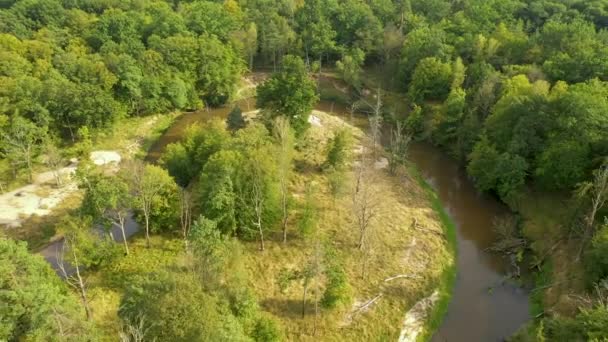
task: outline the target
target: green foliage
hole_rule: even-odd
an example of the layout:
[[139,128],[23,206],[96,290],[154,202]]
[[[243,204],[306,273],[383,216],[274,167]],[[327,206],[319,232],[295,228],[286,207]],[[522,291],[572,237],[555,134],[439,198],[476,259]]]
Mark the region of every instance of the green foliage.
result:
[[586,273],[588,277],[588,281],[590,284],[594,284],[600,281],[608,278],[608,223],[605,223],[596,233],[592,240],[591,247],[587,252],[586,257]]
[[69,292],[65,283],[59,279],[47,262],[37,255],[31,254],[23,242],[18,242],[5,238],[0,238],[0,294],[0,340],[54,340],[63,333],[62,340],[69,341],[78,341],[93,337],[90,324],[85,321],[85,317],[75,297]]
[[477,187],[482,191],[497,190],[502,199],[506,199],[515,194],[523,186],[527,174],[528,166],[527,162],[522,157],[508,153],[504,153],[500,154],[487,138],[483,137],[475,146],[469,157],[469,163],[467,169],[468,173],[475,179]]
[[300,58],[292,56],[286,56],[283,61],[281,71],[273,74],[270,78],[257,88],[257,106],[264,109],[268,110],[270,119],[282,115],[288,117],[297,135],[301,135],[309,126],[308,119],[310,113],[318,99],[316,92],[316,86],[313,80],[309,77],[304,64]]
[[242,111],[239,106],[235,106],[228,115],[226,122],[228,129],[232,131],[236,131],[246,126],[246,123],[242,113]]
[[347,165],[348,161],[349,154],[351,142],[351,138],[348,130],[338,130],[330,140],[328,141],[326,151],[326,160],[323,167],[341,170]]
[[284,340],[283,333],[279,326],[275,320],[267,316],[263,316],[257,321],[252,337],[257,342],[278,342]]
[[342,79],[353,88],[358,89],[361,87],[361,77],[362,67],[364,60],[365,55],[363,51],[357,48],[343,55],[342,59],[335,63],[338,70],[341,74]]
[[46,128],[39,126],[27,119],[15,115],[10,122],[0,126],[2,133],[0,133],[0,156],[7,158],[16,170],[26,170],[30,182],[33,181],[33,169],[36,159],[42,151],[41,145],[45,138],[46,134]]
[[452,48],[447,42],[447,38],[445,32],[439,28],[424,26],[414,30],[406,35],[404,44],[401,53],[400,69],[401,79],[403,79],[403,85],[407,86],[415,79],[414,72],[418,64],[424,59],[430,57],[434,57],[440,60],[444,60],[450,56]]
[[422,59],[417,65],[413,75],[413,78],[408,91],[408,97],[413,102],[420,102],[426,100],[438,100],[443,101],[448,95],[452,81],[452,67],[449,63],[445,63],[433,57]]
[[120,316],[127,321],[134,323],[142,316],[147,328],[145,335],[163,340],[182,341],[219,341],[228,339],[232,341],[248,341],[242,326],[231,312],[226,303],[212,294],[206,292],[197,281],[188,275],[176,272],[169,273],[161,272],[153,273],[131,285],[123,297],[119,312]]
[[312,185],[308,185],[306,189],[305,197],[304,202],[302,206],[298,220],[298,230],[304,237],[308,238],[312,236],[316,232],[318,220],[318,208],[316,203],[314,194],[315,189]]
[[224,233],[229,235],[234,233],[236,229],[236,195],[234,185],[234,181],[237,175],[237,170],[242,160],[242,155],[234,151],[219,151],[213,155],[205,165],[200,178],[199,191],[201,210],[207,217],[217,222],[218,228]]
[[203,167],[212,154],[221,150],[229,140],[230,134],[226,131],[224,123],[219,120],[215,119],[207,122],[203,125],[195,125],[188,127],[183,136],[181,141],[168,145],[162,158],[162,162],[169,172],[176,180],[177,183],[183,187],[187,186],[193,178],[200,174]]
[[545,320],[545,334],[548,340],[563,341],[585,340],[590,341],[601,341],[608,338],[608,308],[602,304],[596,307],[588,310],[583,310],[574,318],[561,317]]
[[379,49],[382,37],[382,28],[380,20],[374,14],[368,3],[355,0],[345,0],[340,5],[340,9],[334,18],[337,35],[336,39],[339,44],[349,48],[357,48],[367,53],[374,52]]
[[326,267],[325,265],[326,286],[321,300],[321,304],[324,308],[331,309],[343,306],[347,306],[351,300],[352,291],[348,283],[348,279],[343,266],[335,250],[330,247],[326,247],[325,249]]
[[407,131],[415,135],[419,134],[424,132],[424,115],[422,107],[415,104],[413,108],[408,115],[405,122],[405,127]]

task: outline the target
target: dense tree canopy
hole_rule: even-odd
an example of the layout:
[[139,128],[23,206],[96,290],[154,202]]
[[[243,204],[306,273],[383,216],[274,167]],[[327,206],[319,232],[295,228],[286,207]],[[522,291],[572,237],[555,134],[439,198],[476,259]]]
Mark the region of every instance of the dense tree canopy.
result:
[[60,339],[68,341],[76,341],[81,340],[89,334],[89,324],[84,321],[85,317],[78,304],[76,299],[68,290],[67,285],[60,280],[47,262],[39,256],[30,254],[24,243],[18,243],[6,238],[0,238],[0,290],[0,317],[0,338],[4,340],[51,340]]

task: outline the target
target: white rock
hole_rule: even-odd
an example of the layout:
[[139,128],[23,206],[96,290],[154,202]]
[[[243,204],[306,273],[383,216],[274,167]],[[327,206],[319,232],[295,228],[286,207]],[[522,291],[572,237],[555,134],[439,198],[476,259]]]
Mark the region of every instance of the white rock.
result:
[[104,165],[112,163],[116,163],[116,164],[120,163],[121,159],[121,158],[120,154],[115,151],[93,151],[90,155],[90,159],[92,160],[95,165]]
[[375,169],[383,169],[387,167],[388,167],[388,159],[386,158],[382,158],[378,160],[374,163],[374,164]]
[[322,126],[320,118],[314,115],[310,115],[308,119],[308,121],[311,125],[315,126],[320,127]]

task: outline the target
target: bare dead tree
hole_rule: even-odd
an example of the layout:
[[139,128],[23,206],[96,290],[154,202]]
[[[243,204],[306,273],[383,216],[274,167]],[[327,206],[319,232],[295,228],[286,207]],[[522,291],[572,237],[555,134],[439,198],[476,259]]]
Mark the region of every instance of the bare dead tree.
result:
[[109,218],[114,225],[120,228],[122,236],[124,248],[127,256],[129,253],[129,248],[125,228],[125,224],[126,220],[129,215],[128,208],[124,207],[119,207],[121,208],[116,208],[111,210],[107,217]]
[[257,228],[259,233],[260,241],[260,250],[263,251],[265,250],[264,241],[264,235],[262,223],[262,219],[264,203],[265,198],[264,197],[263,185],[261,183],[261,176],[259,172],[255,172],[254,178],[252,181],[252,193],[251,193],[254,209],[256,219],[253,223]]
[[121,328],[121,331],[119,332],[120,342],[141,342],[145,341],[146,328],[145,327],[145,320],[143,316],[138,316],[135,322],[125,322]]
[[44,150],[45,156],[45,164],[50,168],[52,173],[55,180],[56,186],[59,187],[63,184],[63,180],[60,171],[63,161],[63,159],[59,150],[55,144],[51,141],[46,141]]
[[149,234],[150,228],[150,220],[152,204],[162,189],[156,182],[152,175],[147,173],[146,166],[141,162],[134,162],[132,166],[131,174],[132,178],[132,184],[135,196],[137,197],[139,206],[144,216],[145,222],[146,244],[149,249],[150,246],[150,238]]
[[407,160],[407,151],[410,143],[412,139],[411,135],[404,132],[403,126],[404,126],[402,122],[398,121],[391,132],[389,151],[389,172],[394,175],[396,172],[398,167],[405,164]]
[[577,190],[577,196],[580,198],[589,198],[591,203],[590,209],[585,217],[586,226],[584,231],[580,249],[577,258],[578,261],[587,242],[592,236],[594,232],[595,218],[599,210],[604,207],[608,200],[608,163],[606,163],[594,172],[594,176],[592,181],[583,183]]
[[[85,311],[87,320],[92,320],[92,312],[90,308],[88,298],[87,299],[86,283],[80,272],[80,265],[76,251],[75,238],[69,234],[64,237],[64,241],[61,253],[58,253],[57,258],[57,263],[66,283],[78,291],[81,301]],[[70,275],[66,267],[64,259],[66,248],[71,252],[72,259],[72,263],[70,266],[74,268],[74,272]]]
[[289,124],[289,120],[282,116],[278,116],[274,122],[274,134],[278,144],[278,154],[277,158],[278,162],[278,174],[280,189],[282,216],[282,220],[283,242],[286,243],[287,239],[288,202],[289,198],[289,183],[292,171],[292,166],[295,136]]
[[357,228],[359,235],[357,246],[359,250],[363,250],[367,235],[373,220],[377,213],[377,203],[374,192],[371,186],[372,182],[370,178],[369,171],[365,169],[367,167],[362,163],[361,163],[357,178],[357,187],[353,199],[353,209]]

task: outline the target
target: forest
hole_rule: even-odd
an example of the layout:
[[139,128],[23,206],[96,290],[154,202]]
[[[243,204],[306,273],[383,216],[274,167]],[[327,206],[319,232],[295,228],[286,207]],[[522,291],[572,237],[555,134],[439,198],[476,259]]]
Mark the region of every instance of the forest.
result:
[[[55,189],[74,188],[61,215],[29,221],[18,215],[13,220],[30,224],[13,228],[0,216],[0,340],[247,341],[318,340],[397,340],[405,311],[438,288],[440,300],[411,341],[431,339],[446,309],[454,276],[454,248],[448,220],[439,208],[427,222],[417,217],[412,202],[433,209],[434,203],[408,156],[409,143],[426,142],[438,146],[464,169],[479,192],[505,203],[513,214],[509,223],[492,226],[500,238],[491,251],[507,256],[531,274],[516,281],[531,283],[531,319],[508,339],[515,341],[600,341],[608,338],[608,0],[0,0],[0,196],[37,184],[41,173],[51,172]],[[145,155],[179,118],[210,111],[225,107],[230,114],[188,126],[152,160]],[[429,264],[418,274],[399,263],[397,250],[413,238],[430,251]],[[120,149],[123,160],[115,167],[98,167],[88,157],[99,150]],[[37,252],[58,238],[63,240],[63,254],[54,270]],[[321,100],[334,102],[350,109],[350,120],[315,110]],[[132,220],[142,228],[132,239],[126,230]],[[387,173],[375,167],[380,153],[388,161]],[[393,276],[412,280],[401,287],[390,286]],[[364,133],[352,117],[362,119],[370,130]],[[67,181],[63,169],[72,167]],[[378,227],[399,227],[389,232]]]

